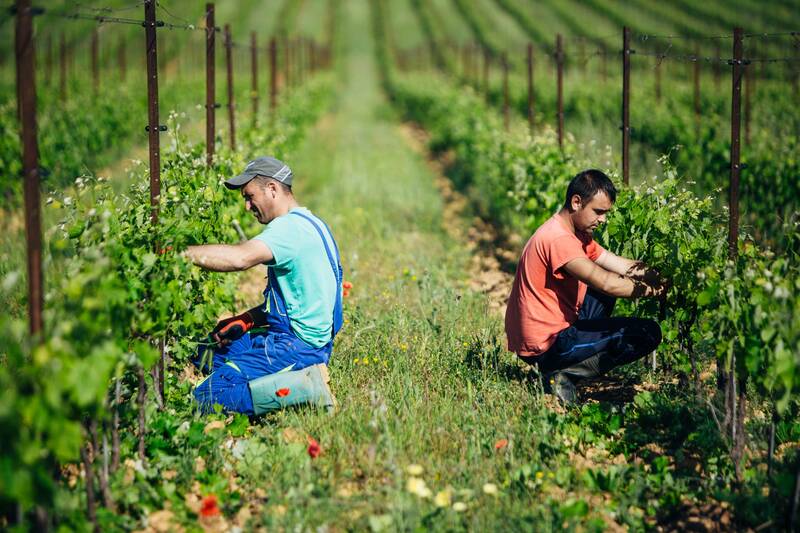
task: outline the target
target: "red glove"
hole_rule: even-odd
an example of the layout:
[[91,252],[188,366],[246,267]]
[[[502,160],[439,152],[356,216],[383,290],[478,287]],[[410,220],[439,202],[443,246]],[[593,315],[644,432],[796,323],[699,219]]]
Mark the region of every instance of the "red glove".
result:
[[220,321],[210,335],[213,340],[224,346],[241,337],[254,326],[254,321],[249,312],[246,312]]

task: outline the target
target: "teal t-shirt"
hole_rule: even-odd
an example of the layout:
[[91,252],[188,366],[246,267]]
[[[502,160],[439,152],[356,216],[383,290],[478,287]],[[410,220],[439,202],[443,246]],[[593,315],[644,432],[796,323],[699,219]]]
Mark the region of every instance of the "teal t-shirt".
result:
[[[280,288],[284,297],[291,326],[296,335],[312,346],[320,347],[330,342],[337,285],[336,278],[319,233],[309,221],[299,216],[287,214],[272,220],[256,238],[267,244],[274,256],[274,261],[266,266],[273,268]],[[305,207],[298,207],[291,210],[300,212],[314,219],[322,230],[335,261],[335,246],[324,224]]]

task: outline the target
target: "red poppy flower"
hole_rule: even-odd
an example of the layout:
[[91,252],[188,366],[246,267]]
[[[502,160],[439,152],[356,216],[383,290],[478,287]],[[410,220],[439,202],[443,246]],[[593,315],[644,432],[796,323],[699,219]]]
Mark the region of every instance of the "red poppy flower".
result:
[[343,289],[343,297],[348,297],[349,295],[349,290],[345,289],[344,291]]
[[497,451],[501,450],[507,446],[508,444],[508,440],[506,439],[500,439],[495,443],[494,447]]
[[276,392],[276,396],[280,397],[284,397],[289,395],[290,393],[290,389],[288,388],[281,388],[283,389],[278,389]]
[[344,289],[346,289],[348,290],[352,288],[352,283],[348,281],[344,281],[342,285]]
[[307,450],[308,454],[312,459],[318,457],[321,452],[321,448],[319,444],[314,438],[308,437],[308,442],[309,444]]
[[200,516],[206,518],[220,515],[220,511],[217,500],[216,496],[212,494],[204,497],[201,503]]

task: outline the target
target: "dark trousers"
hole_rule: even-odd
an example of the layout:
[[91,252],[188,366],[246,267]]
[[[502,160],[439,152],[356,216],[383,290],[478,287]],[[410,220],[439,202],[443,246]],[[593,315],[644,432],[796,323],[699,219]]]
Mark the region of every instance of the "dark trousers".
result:
[[654,351],[661,341],[661,332],[659,324],[655,320],[632,317],[611,317],[616,298],[589,289],[580,310],[578,320],[571,326],[560,332],[551,348],[539,356],[521,357],[526,362],[538,365],[539,371],[545,374],[562,371],[574,378],[592,377],[603,374],[615,367],[635,361]]

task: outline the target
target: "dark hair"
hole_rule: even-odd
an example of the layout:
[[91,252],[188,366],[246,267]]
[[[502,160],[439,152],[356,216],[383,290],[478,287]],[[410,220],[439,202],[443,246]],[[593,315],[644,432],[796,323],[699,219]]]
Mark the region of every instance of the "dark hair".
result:
[[615,202],[617,192],[615,187],[610,179],[606,174],[599,170],[593,169],[589,169],[578,173],[570,182],[567,189],[564,207],[570,210],[571,202],[571,198],[575,195],[579,195],[581,199],[582,203],[586,204],[593,198],[595,194],[601,191],[605,193],[612,202]]
[[292,190],[291,186],[284,183],[276,179],[271,177],[261,176],[257,176],[253,179],[256,181],[264,188],[269,181],[273,182],[277,184],[285,193],[292,194]]

